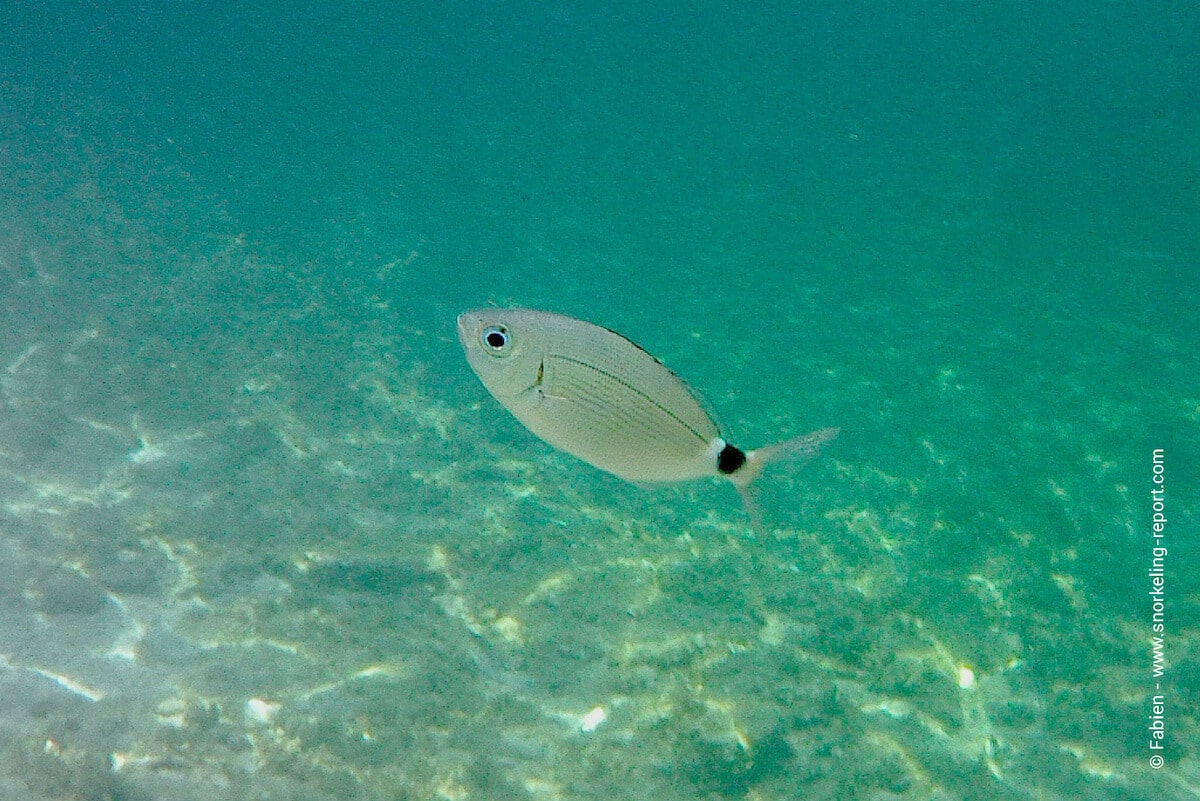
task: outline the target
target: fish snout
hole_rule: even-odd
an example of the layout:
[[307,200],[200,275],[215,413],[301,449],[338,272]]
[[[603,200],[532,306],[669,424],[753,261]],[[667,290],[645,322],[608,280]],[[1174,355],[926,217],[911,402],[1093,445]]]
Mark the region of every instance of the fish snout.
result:
[[474,317],[468,313],[463,313],[457,316],[456,324],[458,336],[461,344],[464,348],[469,349],[476,338],[477,323]]

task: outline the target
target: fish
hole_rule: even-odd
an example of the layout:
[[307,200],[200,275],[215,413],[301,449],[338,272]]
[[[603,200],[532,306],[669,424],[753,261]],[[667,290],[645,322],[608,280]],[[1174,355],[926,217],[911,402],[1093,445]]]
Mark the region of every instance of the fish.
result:
[[729,443],[717,418],[703,398],[660,360],[621,334],[604,327],[557,313],[521,308],[485,308],[466,311],[457,317],[457,333],[468,363],[490,394],[532,433],[554,447],[622,479],[637,484],[659,484],[705,478],[726,478],[741,494],[753,518],[756,514],[749,489],[768,463],[787,458],[807,461],[839,434],[840,428],[826,428],[757,449],[743,450]]

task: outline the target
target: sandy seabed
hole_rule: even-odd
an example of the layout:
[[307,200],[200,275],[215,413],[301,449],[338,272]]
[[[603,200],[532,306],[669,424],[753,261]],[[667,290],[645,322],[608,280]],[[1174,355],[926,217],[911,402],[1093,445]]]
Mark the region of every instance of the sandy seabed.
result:
[[[958,564],[943,551],[946,536],[965,536],[931,498],[926,478],[892,475],[832,451],[797,474],[775,474],[776,496],[804,497],[765,538],[754,539],[727,488],[705,485],[648,492],[618,483],[540,445],[500,415],[456,356],[451,319],[442,333],[395,326],[395,305],[347,295],[309,271],[261,264],[237,238],[211,239],[207,252],[167,252],[84,188],[58,219],[9,221],[0,269],[6,326],[0,364],[0,797],[18,799],[760,799],[1197,798],[1200,771],[1191,752],[1157,773],[1146,766],[1144,649],[1138,622],[1096,610],[1069,559],[1047,571],[1034,534],[997,519],[977,520],[978,530],[1001,538],[986,560]],[[1194,717],[1176,711],[1174,742],[1196,742]],[[1064,477],[1060,502],[1069,517],[1076,488]]]

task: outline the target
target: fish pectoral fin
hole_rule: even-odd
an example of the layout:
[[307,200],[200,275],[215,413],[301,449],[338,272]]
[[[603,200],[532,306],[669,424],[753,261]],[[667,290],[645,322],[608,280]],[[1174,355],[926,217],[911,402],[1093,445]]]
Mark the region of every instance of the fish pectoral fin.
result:
[[545,361],[543,360],[539,365],[536,381],[531,388],[537,391],[543,399],[551,399],[565,401],[571,401],[574,399],[569,396],[553,391],[545,381]]
[[536,397],[536,403],[539,404],[549,401],[570,402],[574,400],[569,397],[554,394],[542,385],[534,384],[523,391],[522,395],[532,395]]
[[545,381],[545,363],[544,360],[539,364],[535,382],[527,388],[526,392],[535,392],[540,399],[570,400],[570,398],[565,396],[556,394],[550,390]]

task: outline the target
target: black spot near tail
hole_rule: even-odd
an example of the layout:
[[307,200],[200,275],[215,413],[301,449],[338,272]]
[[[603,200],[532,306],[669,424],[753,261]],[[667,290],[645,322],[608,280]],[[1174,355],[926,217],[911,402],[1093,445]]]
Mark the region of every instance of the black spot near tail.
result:
[[727,444],[723,450],[719,453],[717,464],[718,470],[723,474],[728,475],[733,473],[743,466],[746,461],[746,456],[744,452],[733,446]]

